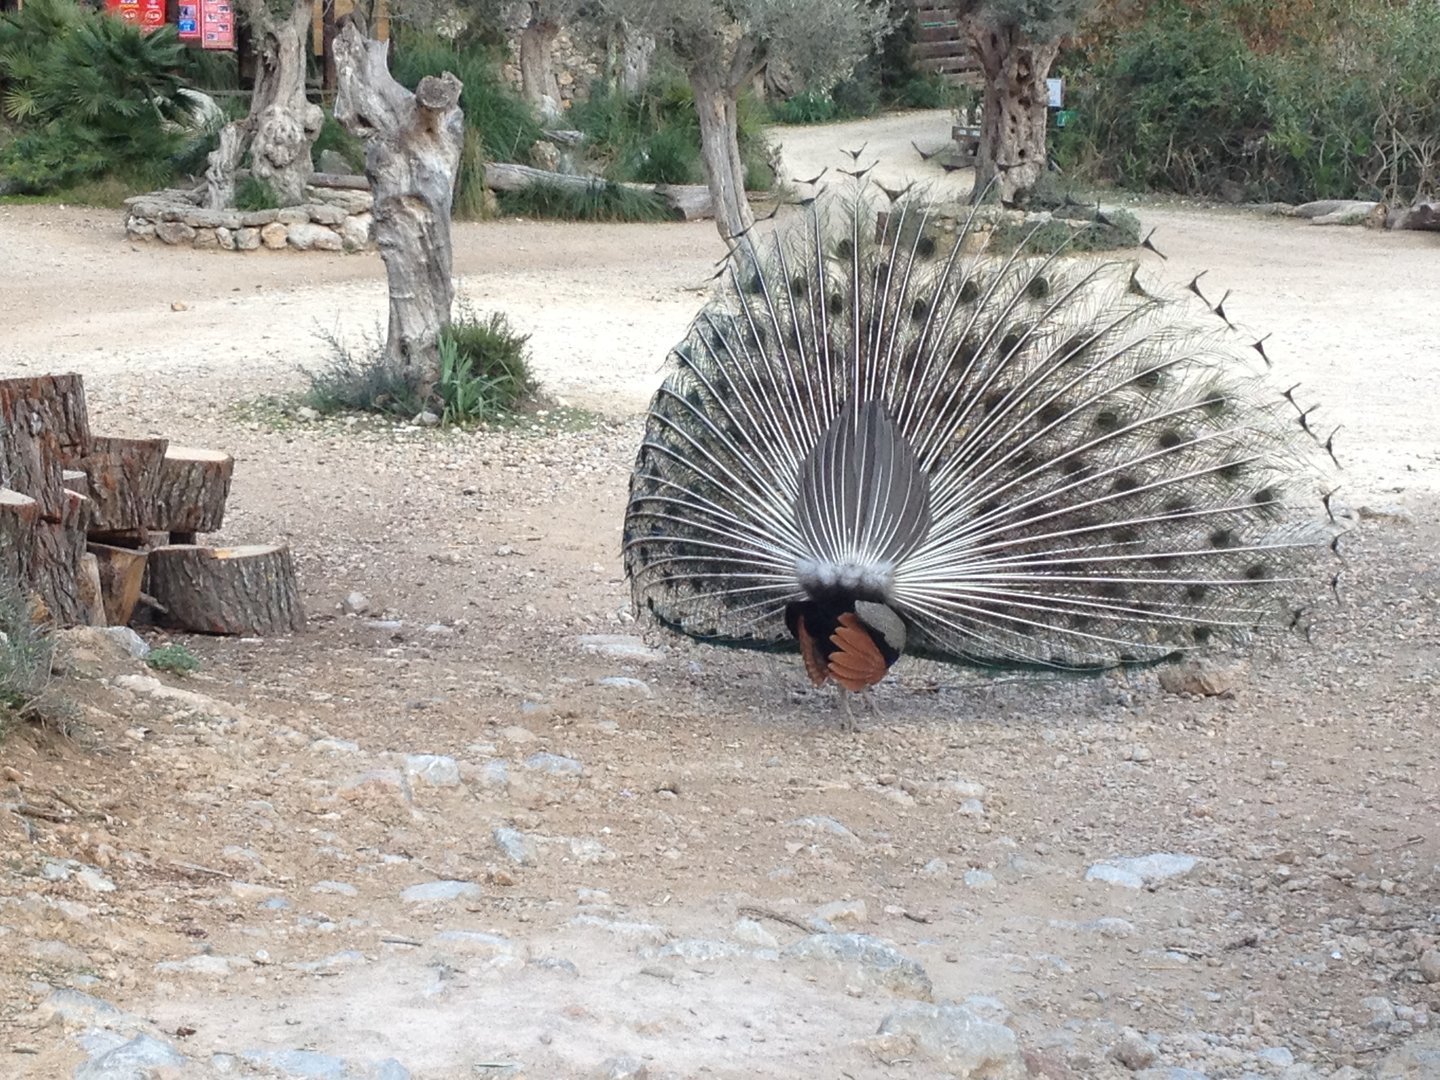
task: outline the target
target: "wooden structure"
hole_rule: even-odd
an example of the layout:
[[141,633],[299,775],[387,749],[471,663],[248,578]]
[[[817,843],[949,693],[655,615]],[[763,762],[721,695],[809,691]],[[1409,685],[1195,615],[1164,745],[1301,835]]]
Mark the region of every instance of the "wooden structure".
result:
[[923,70],[938,73],[951,82],[976,84],[979,66],[964,37],[954,6],[922,0],[911,0],[916,28],[916,41],[913,47],[913,56],[917,67]]
[[284,546],[213,548],[195,544],[196,533],[216,531],[222,523],[234,460],[225,453],[170,446],[166,439],[125,439],[91,434],[81,377],[70,374],[0,380],[0,577],[28,605],[34,621],[54,626],[128,624],[142,609],[164,625],[192,632],[260,634],[297,631],[305,624],[292,562]]

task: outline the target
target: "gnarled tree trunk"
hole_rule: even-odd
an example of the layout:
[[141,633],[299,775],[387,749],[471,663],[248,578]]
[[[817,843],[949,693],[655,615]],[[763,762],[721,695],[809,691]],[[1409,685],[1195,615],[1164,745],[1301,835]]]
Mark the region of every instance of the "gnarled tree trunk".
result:
[[[268,13],[263,0],[256,0],[249,4],[258,55],[258,65],[249,118],[252,134],[250,145],[253,175],[271,185],[284,206],[304,202],[304,188],[314,170],[310,150],[323,125],[323,111],[305,98],[306,47],[313,10],[312,0],[292,0],[290,13],[281,21]],[[261,22],[254,21],[256,12],[267,11]]]
[[722,81],[700,73],[691,73],[691,80],[700,131],[702,158],[708,184],[713,197],[716,221],[721,237],[729,241],[754,225],[754,217],[746,198],[744,169],[738,147],[737,103],[738,91],[727,86]]
[[657,47],[655,37],[637,30],[622,19],[611,30],[609,41],[611,80],[624,95],[633,96],[641,92],[648,83],[651,63]]
[[427,398],[439,377],[438,336],[450,320],[453,300],[451,222],[452,198],[464,140],[463,114],[458,105],[462,84],[452,73],[423,78],[413,94],[396,82],[387,69],[387,43],[365,39],[352,23],[337,37],[335,47],[338,83],[335,116],[349,131],[366,140],[366,174],[374,194],[373,234],[387,270],[390,302],[386,360]]
[[971,30],[971,46],[980,62],[985,78],[980,137],[972,199],[977,202],[997,196],[1003,204],[1011,204],[1034,185],[1046,169],[1047,74],[1059,50],[1059,42],[1037,43],[1023,41],[1019,29],[982,22]]
[[530,0],[530,16],[519,37],[519,63],[523,97],[548,121],[554,121],[562,115],[559,85],[553,67],[553,44],[561,28],[560,20],[548,12],[542,0]]

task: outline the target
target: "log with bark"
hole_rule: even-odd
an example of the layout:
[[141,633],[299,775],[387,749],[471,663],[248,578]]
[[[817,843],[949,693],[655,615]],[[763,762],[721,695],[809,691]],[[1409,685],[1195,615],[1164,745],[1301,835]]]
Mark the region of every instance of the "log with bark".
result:
[[33,546],[23,580],[32,598],[32,614],[36,622],[62,626],[89,625],[95,609],[95,599],[88,590],[83,562],[86,551],[86,528],[92,519],[93,505],[87,497],[67,490],[63,512],[59,521],[40,521],[35,525]]
[[65,374],[0,380],[0,485],[31,496],[39,503],[41,516],[57,521],[65,509],[63,470],[75,467],[91,440],[82,380],[79,375]]
[[192,543],[195,534],[218,531],[221,527],[233,469],[233,458],[228,454],[204,449],[170,446],[165,449],[160,466],[148,527],[171,534],[172,542]]
[[90,451],[80,462],[80,468],[87,474],[88,490],[96,506],[91,529],[97,535],[143,543],[145,530],[151,523],[157,498],[168,441],[163,439],[132,439],[97,437],[92,440]]
[[389,289],[389,325],[384,357],[392,370],[403,376],[423,400],[429,397],[439,375],[438,335],[450,323],[453,300],[451,223],[453,193],[464,141],[464,117],[458,104],[463,84],[451,73],[423,78],[413,93],[396,82],[388,70],[388,43],[366,39],[353,21],[336,37],[335,50],[339,88],[333,111],[340,124],[366,141],[366,174],[374,194],[373,235],[386,267]]
[[36,527],[41,520],[39,503],[33,498],[18,491],[0,488],[0,582],[13,583],[22,600],[28,598],[28,569],[33,556]]
[[[601,178],[558,173],[512,163],[488,163],[485,168],[485,185],[495,191],[517,191],[536,184],[548,184],[585,189],[600,187],[612,182]],[[664,202],[666,206],[684,220],[695,220],[714,216],[714,200],[707,185],[692,185],[646,184],[623,182],[618,185],[636,191],[654,194]]]
[[167,545],[150,550],[147,561],[145,590],[163,610],[159,620],[165,625],[192,632],[219,634],[260,635],[298,631],[304,629],[304,617],[291,554],[285,545],[256,545],[228,548],[213,548],[196,545]]

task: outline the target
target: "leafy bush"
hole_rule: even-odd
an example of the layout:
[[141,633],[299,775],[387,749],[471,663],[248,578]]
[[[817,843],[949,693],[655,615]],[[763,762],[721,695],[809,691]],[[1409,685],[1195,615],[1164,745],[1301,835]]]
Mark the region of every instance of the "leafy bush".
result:
[[234,200],[235,209],[243,211],[257,211],[281,207],[281,200],[271,184],[260,178],[251,175],[240,178],[236,184]]
[[150,650],[145,663],[152,669],[179,675],[186,675],[198,670],[201,666],[201,660],[183,645],[173,643]]
[[1440,69],[1435,60],[1435,43],[1440,40],[1440,5],[1425,3],[1391,4],[1368,0],[1331,0],[1325,4],[1268,6],[1240,0],[1228,4],[1187,6],[1171,1],[1154,4],[1109,47],[1096,46],[1067,60],[1074,120],[1062,132],[1054,148],[1062,163],[1133,188],[1161,188],[1187,194],[1296,201],[1370,194],[1404,201],[1440,182]]
[[509,215],[548,219],[601,222],[643,222],[667,220],[672,217],[665,203],[649,192],[624,187],[612,181],[603,181],[585,187],[551,182],[537,182],[516,191],[498,193],[500,212]]
[[302,370],[310,382],[305,402],[320,413],[369,412],[409,419],[427,408],[439,411],[446,425],[495,420],[522,407],[535,393],[535,383],[528,365],[528,336],[516,332],[503,314],[497,313],[483,319],[464,309],[442,334],[440,341],[441,373],[430,400],[425,400],[404,375],[386,363],[378,341],[369,343],[358,354],[331,337],[331,359],[321,371]]
[[188,104],[180,93],[188,52],[170,27],[148,34],[117,19],[79,8],[72,0],[32,0],[23,10],[0,17],[0,81],[4,84],[3,112],[17,126],[18,136],[0,151],[0,175],[13,190],[39,193],[69,186],[91,177],[113,174],[151,183],[163,181],[171,172],[170,158],[184,146],[183,124],[189,117]]
[[328,151],[338,154],[345,162],[351,172],[356,174],[363,173],[365,164],[365,144],[362,140],[348,131],[336,120],[331,112],[327,111],[320,133],[312,147],[312,156],[317,163],[322,152]]
[[[692,91],[687,81],[676,73],[660,71],[640,93],[630,97],[600,82],[592,86],[589,98],[572,109],[571,122],[587,136],[587,148],[611,180],[647,183],[705,183],[698,122]],[[737,113],[737,139],[749,189],[768,190],[775,184],[770,147],[763,130],[765,116],[748,95],[742,98]]]
[[529,162],[531,146],[542,137],[541,125],[528,105],[503,78],[496,53],[476,45],[458,45],[433,36],[405,32],[397,37],[392,71],[396,80],[412,90],[424,76],[452,72],[464,83],[460,101],[467,128],[467,146],[461,162],[455,201],[456,217],[479,217],[484,203],[484,160]]

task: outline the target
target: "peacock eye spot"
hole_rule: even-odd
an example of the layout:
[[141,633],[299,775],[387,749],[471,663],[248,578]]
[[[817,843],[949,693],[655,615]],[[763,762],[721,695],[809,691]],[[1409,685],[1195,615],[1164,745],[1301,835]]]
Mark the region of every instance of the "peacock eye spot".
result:
[[915,251],[916,256],[922,259],[928,259],[934,256],[937,249],[936,243],[933,238],[927,236],[923,236],[916,242]]
[[1269,578],[1269,571],[1267,566],[1263,563],[1254,563],[1245,570],[1245,575],[1248,580],[1255,581],[1262,581]]
[[1048,280],[1043,276],[1037,276],[1028,283],[1026,290],[1026,294],[1032,299],[1038,300],[1046,298],[1050,293],[1051,289]]
[[1161,432],[1157,440],[1158,445],[1163,449],[1173,449],[1181,445],[1185,440],[1183,434],[1177,430],[1173,429],[1168,429]]
[[1096,428],[1103,432],[1113,432],[1119,429],[1122,423],[1119,415],[1114,409],[1104,409],[1097,413],[1094,422]]
[[1199,602],[1205,600],[1210,591],[1207,585],[1195,583],[1188,586],[1185,591],[1186,598],[1193,602]]
[[979,297],[980,293],[980,286],[972,278],[965,281],[961,287],[959,294],[959,300],[963,303],[971,303]]
[[1192,636],[1196,643],[1204,645],[1209,642],[1213,635],[1213,628],[1206,626],[1197,626],[1192,631]]
[[911,318],[913,322],[918,323],[924,322],[928,316],[930,308],[927,302],[923,299],[918,299],[913,302],[911,309]]

